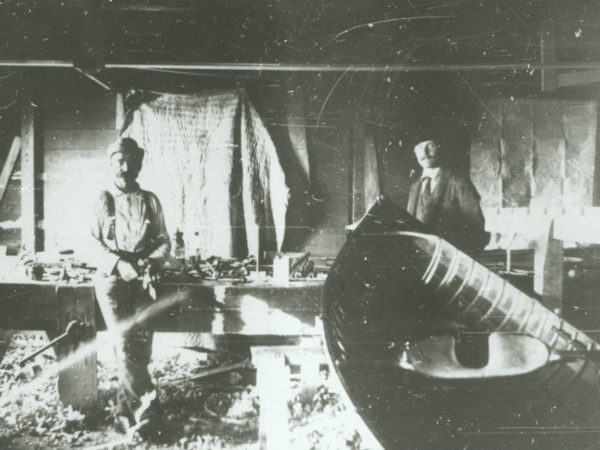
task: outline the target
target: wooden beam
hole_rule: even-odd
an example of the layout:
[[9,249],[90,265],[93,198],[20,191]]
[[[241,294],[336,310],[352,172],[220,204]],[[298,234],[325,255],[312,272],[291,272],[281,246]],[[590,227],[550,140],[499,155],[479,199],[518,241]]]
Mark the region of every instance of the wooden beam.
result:
[[104,89],[109,90],[107,91],[112,91],[112,89],[110,85],[106,83],[101,80],[96,76],[93,75],[78,67],[75,67],[75,70],[82,74],[82,75],[100,86]]
[[34,252],[40,250],[41,246],[36,229],[39,216],[39,194],[35,192],[40,188],[37,178],[38,155],[41,145],[38,138],[37,109],[37,104],[35,103],[34,88],[30,85],[21,91],[20,100],[21,128],[21,137],[22,141],[21,150],[21,242],[25,251]]
[[2,169],[0,173],[0,202],[1,202],[5,193],[13,171],[15,163],[19,154],[21,147],[21,137],[14,137],[13,141],[6,160]]
[[339,64],[317,63],[260,63],[256,62],[244,63],[223,61],[213,63],[207,62],[174,63],[166,62],[126,63],[108,62],[104,65],[106,69],[147,70],[192,70],[237,71],[248,72],[252,71],[269,72],[332,72],[369,73],[384,72],[388,73],[407,72],[487,72],[547,70],[577,70],[600,69],[600,62],[531,63],[525,62],[492,64],[488,63],[453,63],[407,64]]
[[46,67],[51,68],[73,68],[73,62],[69,60],[14,60],[6,59],[4,60],[0,60],[0,67],[29,67],[42,68]]
[[600,68],[595,70],[588,70],[565,73],[558,74],[557,87],[569,87],[576,86],[587,85],[600,82]]
[[[547,21],[541,27],[541,40],[540,44],[541,50],[541,60],[542,64],[556,64],[556,26],[554,21]],[[556,69],[548,69],[550,68],[541,70],[542,90],[544,92],[554,92],[558,86]]]
[[[223,61],[214,63],[206,62],[177,63],[165,62],[130,63],[112,62],[106,62],[103,68],[110,69],[135,70],[170,70],[231,71],[250,72],[254,71],[263,72],[343,72],[372,73],[383,72],[387,73],[428,72],[504,72],[541,70],[539,71],[558,70],[600,70],[600,62],[582,62],[538,63],[524,62],[491,64],[474,62],[461,63],[399,64],[339,64],[317,63],[244,63]],[[75,68],[73,60],[0,59],[0,67],[68,68]]]
[[206,7],[202,7],[193,2],[180,2],[176,4],[172,2],[167,2],[164,4],[150,4],[146,2],[113,2],[103,5],[103,9],[109,11],[132,11],[154,13],[154,12],[165,13],[197,12],[202,12],[206,13]]

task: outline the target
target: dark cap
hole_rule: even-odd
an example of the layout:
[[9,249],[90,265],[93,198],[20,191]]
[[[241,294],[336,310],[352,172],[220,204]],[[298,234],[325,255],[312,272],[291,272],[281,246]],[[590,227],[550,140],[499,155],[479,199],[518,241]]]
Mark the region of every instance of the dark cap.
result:
[[121,137],[107,147],[107,156],[110,160],[113,154],[120,152],[126,154],[130,154],[139,158],[140,160],[143,159],[144,154],[144,150],[138,146],[137,142],[133,139],[128,137]]
[[417,128],[413,130],[412,129],[410,141],[413,147],[422,142],[427,141],[434,141],[438,144],[442,144],[441,139],[443,132],[439,127],[428,127],[422,126]]

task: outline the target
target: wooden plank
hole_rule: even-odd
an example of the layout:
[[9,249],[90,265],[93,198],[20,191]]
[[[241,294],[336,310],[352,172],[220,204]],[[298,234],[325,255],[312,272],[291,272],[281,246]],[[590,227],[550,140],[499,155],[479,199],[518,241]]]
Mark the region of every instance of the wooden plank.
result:
[[562,242],[554,238],[554,222],[552,219],[547,226],[546,232],[538,240],[534,254],[534,291],[542,296],[542,304],[559,315],[563,307],[562,301],[563,293],[563,258],[564,254],[563,249]]
[[39,194],[35,195],[39,184],[36,178],[37,173],[36,169],[39,150],[39,140],[37,134],[37,108],[32,85],[22,90],[20,98],[21,130],[21,136],[22,142],[21,153],[21,240],[23,248],[27,251],[34,252],[40,250],[40,243],[36,230],[39,209],[38,202]]
[[21,137],[15,137],[13,141],[6,160],[2,169],[0,173],[0,203],[3,198],[11,176],[14,168],[15,163],[19,154],[21,147]]
[[162,284],[159,291],[159,299],[174,299],[180,297],[174,309],[163,312],[163,317],[154,329],[162,331],[173,330],[191,332],[206,332],[218,335],[231,334],[256,336],[265,335],[291,336],[312,335],[316,334],[315,321],[320,312],[321,282],[287,287],[242,285],[204,285],[190,286],[186,293],[184,286]]
[[573,72],[563,73],[558,74],[557,87],[567,87],[587,85],[600,82],[600,70],[585,70]]
[[[226,285],[219,283],[166,283],[160,286],[159,297],[167,306],[161,310],[161,319],[152,325],[155,331],[170,331],[193,332],[194,339],[206,339],[201,333],[223,334],[227,333],[254,336],[309,336],[318,334],[315,324],[320,311],[322,282],[302,283],[295,287],[293,283],[288,287],[244,285]],[[15,329],[45,330],[53,327],[57,320],[55,283],[39,282],[0,283],[0,327]],[[93,287],[89,285],[70,286],[74,291],[73,297],[86,299],[93,295]],[[98,319],[97,329],[102,329],[102,321]],[[188,342],[186,346],[199,345]]]

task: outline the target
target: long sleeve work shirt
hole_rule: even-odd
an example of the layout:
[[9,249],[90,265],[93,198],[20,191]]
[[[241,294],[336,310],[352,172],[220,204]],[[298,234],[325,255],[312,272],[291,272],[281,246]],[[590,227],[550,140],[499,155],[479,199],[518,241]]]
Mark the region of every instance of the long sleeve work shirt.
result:
[[156,195],[151,192],[142,190],[138,186],[130,192],[123,192],[114,185],[111,189],[101,192],[95,204],[95,216],[92,221],[93,253],[92,257],[99,272],[109,275],[113,274],[116,265],[120,258],[133,262],[138,259],[148,258],[158,265],[162,265],[168,257],[170,250],[170,242],[166,228],[162,208]]

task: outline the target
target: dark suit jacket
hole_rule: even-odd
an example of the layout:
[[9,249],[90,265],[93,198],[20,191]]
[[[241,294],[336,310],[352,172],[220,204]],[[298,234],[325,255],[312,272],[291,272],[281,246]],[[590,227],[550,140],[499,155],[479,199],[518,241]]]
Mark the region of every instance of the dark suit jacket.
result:
[[[485,221],[480,206],[480,197],[476,189],[468,178],[457,175],[447,168],[440,168],[439,178],[431,194],[430,200],[424,207],[422,221],[431,228],[433,232],[465,251],[481,251],[489,241],[489,234],[484,231]],[[421,178],[413,183],[409,191],[408,212],[416,217],[417,204],[422,185]]]

